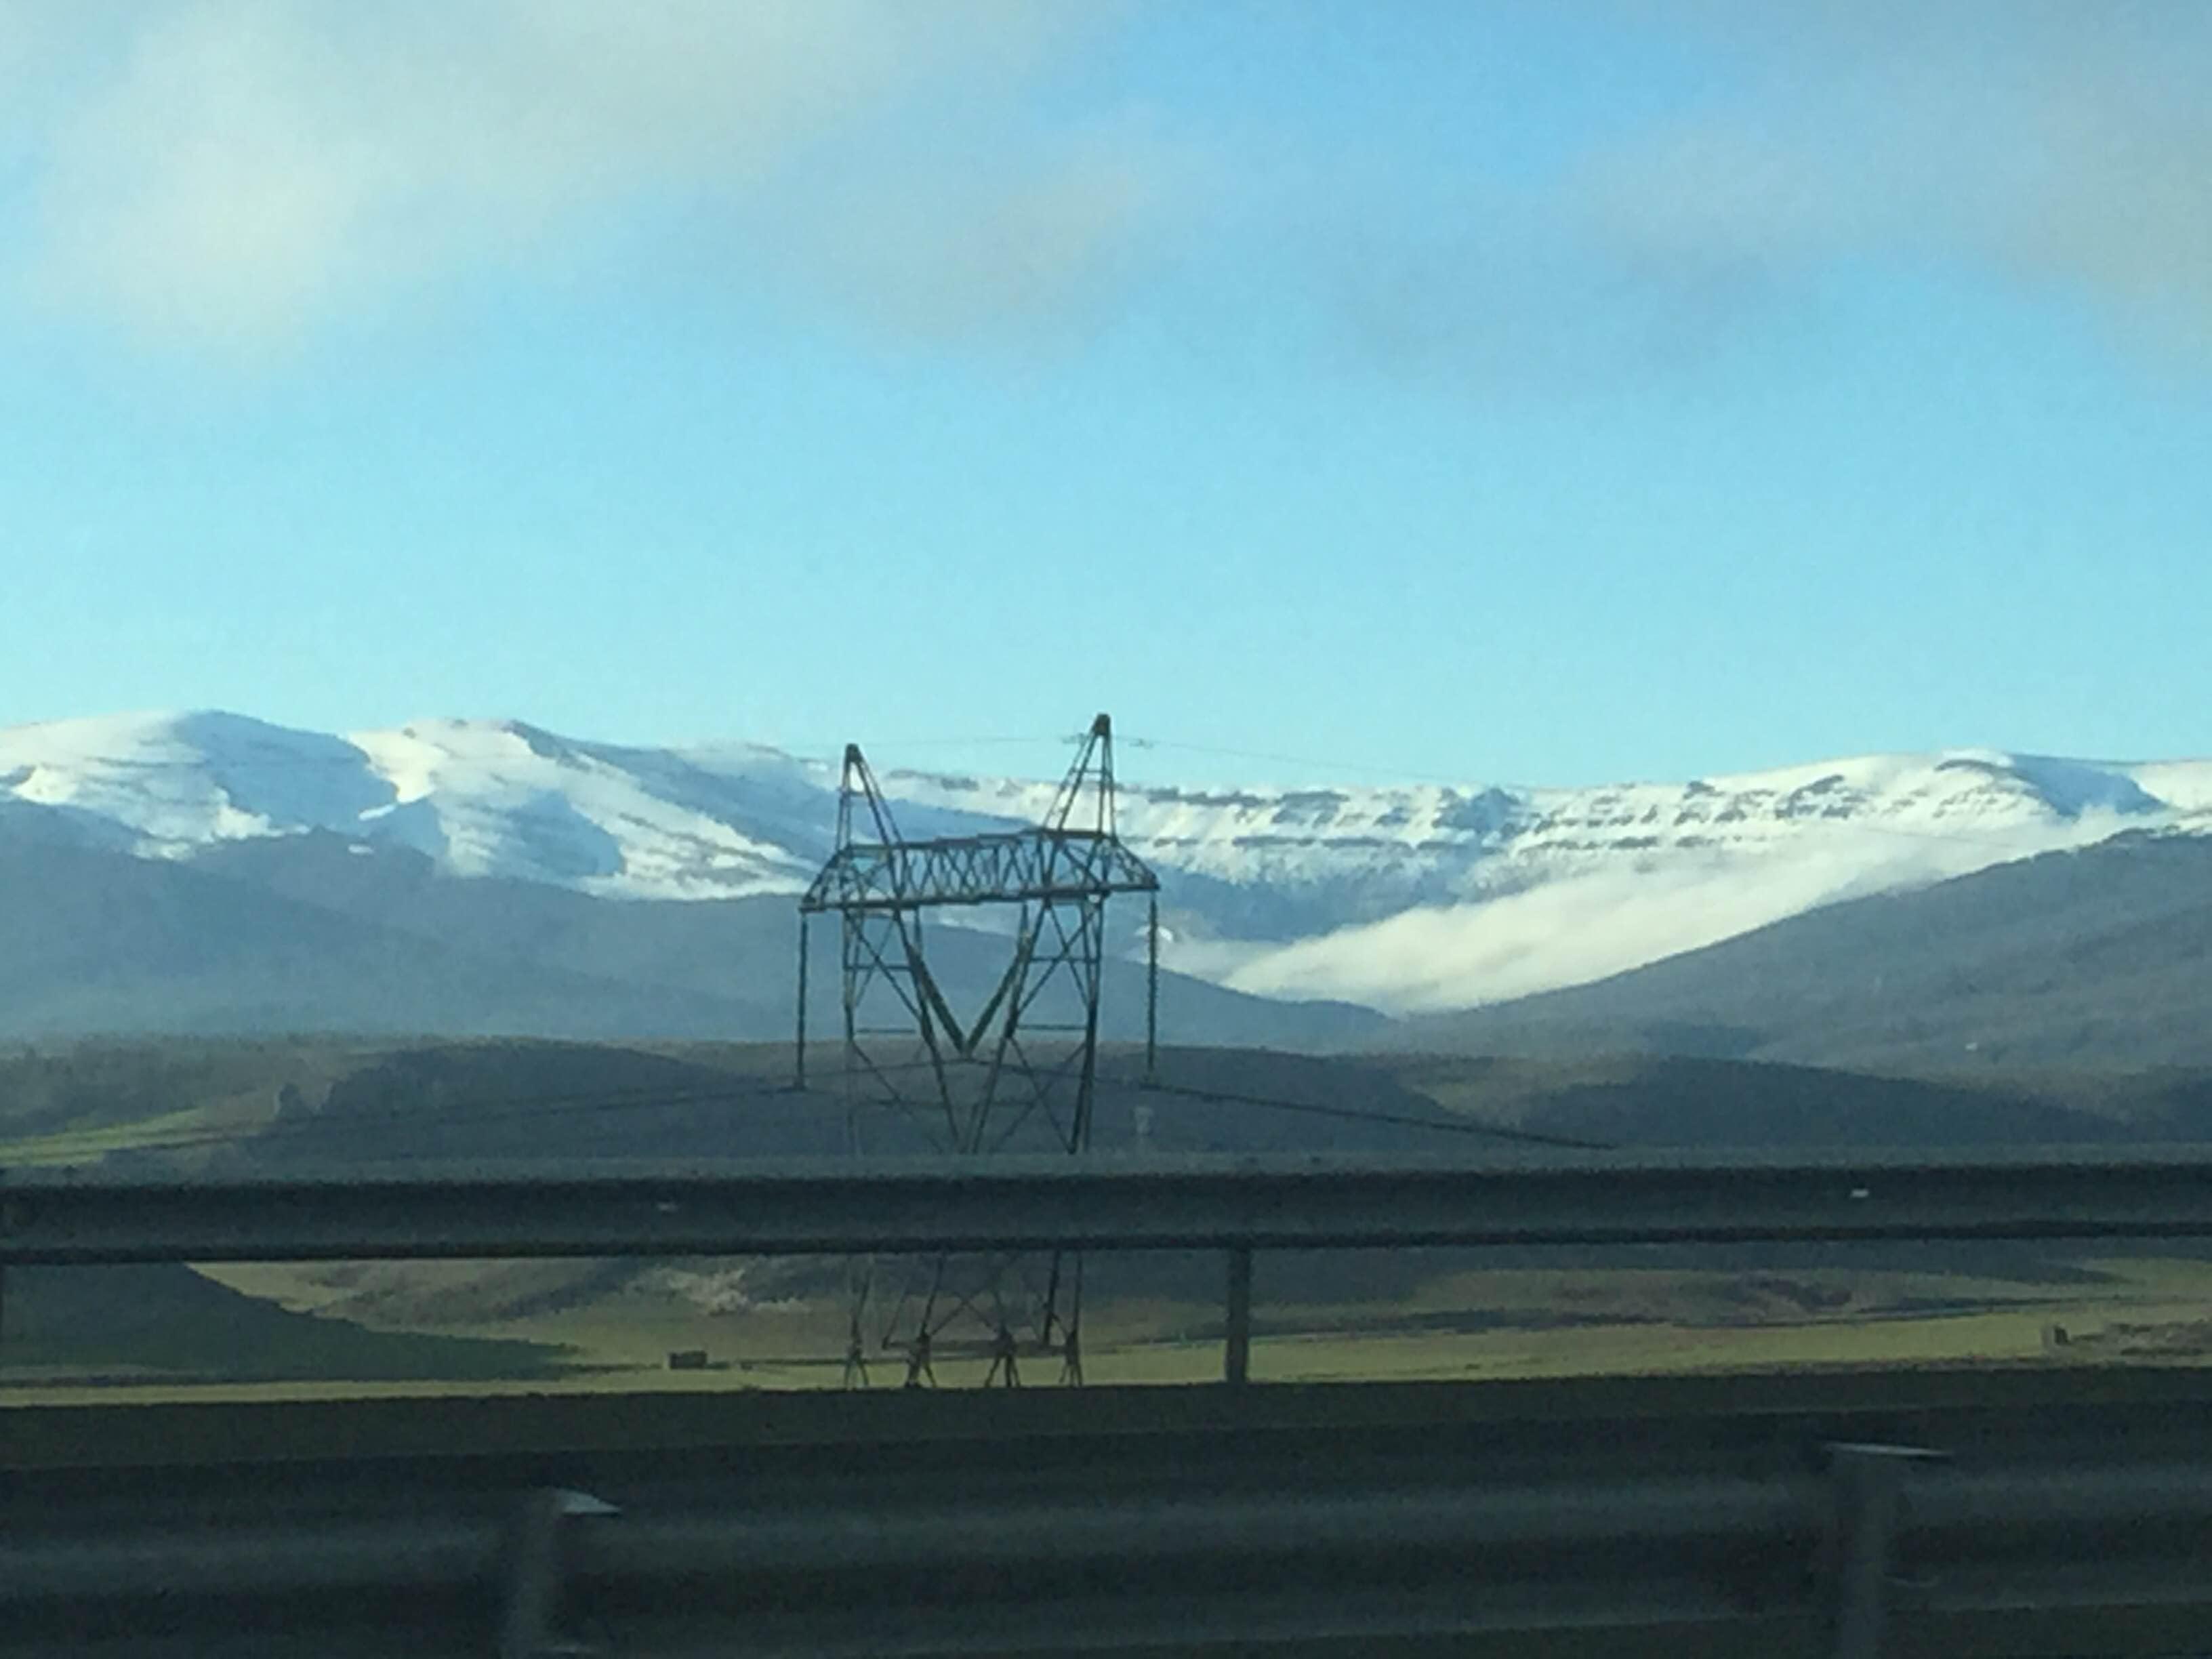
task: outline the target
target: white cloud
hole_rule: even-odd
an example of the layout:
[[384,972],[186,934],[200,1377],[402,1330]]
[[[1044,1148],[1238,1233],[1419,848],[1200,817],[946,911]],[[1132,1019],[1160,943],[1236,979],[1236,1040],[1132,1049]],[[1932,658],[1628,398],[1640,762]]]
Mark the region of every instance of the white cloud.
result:
[[1477,384],[1609,380],[1708,351],[1810,272],[1870,257],[1941,264],[2091,296],[2129,325],[2212,342],[2212,7],[2024,0],[1581,1],[1596,27],[1694,40],[1701,74],[1672,116],[1567,152],[1548,175],[1438,163],[1402,135],[1358,156],[1320,149],[1293,119],[1270,133],[1243,103],[1193,110],[1200,141],[1124,108],[1078,110],[1052,74],[1121,20],[1119,0],[0,0],[0,188],[27,187],[32,224],[5,276],[58,313],[123,323],[149,339],[270,350],[331,319],[428,292],[471,270],[542,270],[611,246],[927,340],[1048,336],[1111,315],[1170,254],[1201,279],[1176,289],[1194,349],[1335,350],[1369,368]]
[[879,168],[851,173],[828,199],[783,220],[793,238],[781,257],[791,277],[824,291],[890,330],[935,340],[1009,329],[1028,332],[1084,323],[1122,289],[1180,212],[1178,180],[1190,177],[1194,163],[1176,145],[1139,122],[1072,131],[1051,154],[988,161],[961,142]]
[[[1051,136],[1018,163],[976,167],[957,197],[900,188],[927,149],[908,127],[926,104],[1014,116],[1020,88],[1078,33],[1079,13],[1012,0],[664,0],[632,7],[591,0],[398,0],[358,8],[290,0],[196,0],[126,13],[122,46],[73,106],[50,119],[37,147],[38,227],[26,279],[50,307],[123,321],[150,338],[260,348],[285,343],[330,314],[411,291],[459,268],[544,258],[630,213],[679,209],[751,244],[758,264],[804,256],[842,286],[878,298],[888,256],[878,225],[827,216],[906,208],[897,234],[921,255],[928,310],[949,317],[1012,302],[1042,309],[1083,294],[1156,198],[1139,152],[1101,157],[1091,135]],[[748,208],[802,174],[811,180],[804,215],[775,227],[747,225]]]
[[2107,814],[2092,814],[2013,848],[1841,829],[1781,854],[1670,856],[1643,867],[1561,877],[1484,902],[1422,908],[1273,949],[1220,956],[1200,967],[1239,990],[1278,997],[1344,999],[1405,1014],[1463,1008],[1601,979],[1838,901],[1944,879],[2057,847],[2089,844],[2124,827]]
[[2179,6],[2010,4],[1905,8],[1871,1],[1857,8],[1812,7],[1783,26],[1726,5],[1702,9],[1716,41],[1742,30],[1765,63],[1740,96],[1713,99],[1672,123],[1630,136],[1589,159],[1576,186],[1585,225],[1599,246],[1659,281],[1715,271],[1778,277],[1838,259],[1874,258],[1953,265],[2087,297],[2122,322],[2212,345],[2212,10]]
[[[1557,0],[1586,29],[1659,44],[1653,83],[1634,90],[1662,113],[1585,122],[1533,170],[1521,157],[1491,173],[1465,158],[1427,168],[1401,149],[1354,179],[1309,155],[1292,172],[1306,191],[1275,204],[1290,258],[1269,274],[1310,301],[1328,342],[1363,369],[1475,390],[1582,390],[1707,362],[1820,294],[1824,276],[1876,268],[1919,279],[1961,276],[1983,291],[2088,303],[2132,343],[2202,345],[2212,362],[2212,6],[2042,0]],[[1565,101],[1587,95],[1561,78]]]

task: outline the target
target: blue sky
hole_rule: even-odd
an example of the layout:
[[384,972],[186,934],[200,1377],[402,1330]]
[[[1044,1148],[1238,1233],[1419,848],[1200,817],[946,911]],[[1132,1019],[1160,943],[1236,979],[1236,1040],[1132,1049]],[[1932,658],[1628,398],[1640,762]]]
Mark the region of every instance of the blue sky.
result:
[[1164,779],[1425,776],[1555,783],[1693,775],[1872,750],[1981,744],[2119,758],[2212,753],[2212,9],[2197,4],[1566,0],[1534,3],[946,0],[0,0],[0,724],[137,708],[222,707],[325,729],[509,714],[579,735],[655,743],[736,736],[813,750],[857,735],[884,762],[1049,769],[1051,736],[1113,709],[1135,775]]

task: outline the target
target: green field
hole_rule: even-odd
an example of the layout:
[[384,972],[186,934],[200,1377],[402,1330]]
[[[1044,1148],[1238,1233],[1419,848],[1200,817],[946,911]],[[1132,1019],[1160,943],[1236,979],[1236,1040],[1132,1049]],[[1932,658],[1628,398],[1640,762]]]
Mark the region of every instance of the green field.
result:
[[83,1124],[0,1142],[0,1167],[72,1165],[92,1163],[115,1152],[169,1146],[179,1140],[197,1141],[225,1127],[220,1116],[208,1109],[196,1107],[120,1122]]
[[[1626,1254],[1261,1258],[1252,1370],[1259,1379],[1523,1377],[2034,1361],[2053,1364],[2193,1364],[2212,1353],[2212,1264],[2185,1256],[2093,1259],[1998,1244],[1845,1256],[1781,1251],[1692,1261]],[[829,1262],[515,1262],[224,1266],[154,1279],[10,1276],[0,1336],[0,1384],[15,1392],[63,1389],[788,1389],[839,1385],[846,1340],[838,1271]],[[608,1150],[775,1154],[810,1142],[836,1098],[758,1093],[789,1064],[781,1046],[297,1041],[93,1042],[0,1054],[0,1164],[94,1165],[129,1154],[137,1166],[188,1174],[211,1158],[272,1171],[338,1158],[388,1170],[417,1156],[603,1156]],[[2047,1135],[2070,1113],[2112,1134],[2148,1081],[2053,1076],[1972,1087],[1788,1068],[1601,1058],[1555,1062],[1407,1055],[1315,1058],[1256,1051],[1168,1050],[1163,1073],[1195,1086],[1540,1130],[1593,1127],[1636,1145],[1805,1144],[1805,1133],[1889,1134],[1901,1123],[1997,1141],[2010,1121]],[[1198,1382],[1220,1375],[1221,1263],[1209,1257],[1137,1268],[1094,1256],[1085,1324],[1086,1376],[1096,1382]],[[1155,1148],[1406,1155],[1407,1131],[1153,1097]],[[1102,1058],[1106,1103],[1127,1110],[1133,1056],[1117,1050]],[[979,1379],[987,1360],[941,1346],[935,1370],[946,1386]],[[670,1353],[704,1350],[708,1370],[671,1371]],[[883,1354],[871,1381],[896,1387],[903,1364]],[[1025,1382],[1055,1381],[1057,1361],[1025,1360]]]
[[[1252,1371],[1258,1381],[1476,1379],[2037,1362],[2057,1365],[2200,1362],[2212,1356],[2212,1264],[2179,1258],[2085,1259],[2048,1284],[1938,1273],[1824,1271],[1792,1275],[1638,1269],[1516,1270],[1441,1274],[1387,1302],[1258,1302]],[[441,1340],[489,1338],[554,1361],[534,1386],[568,1389],[808,1389],[842,1385],[845,1314],[836,1297],[796,1298],[737,1309],[710,1306],[601,1263],[436,1263],[333,1269],[265,1264],[206,1269],[219,1283],[329,1327],[366,1316],[377,1334]],[[1085,1376],[1096,1383],[1197,1382],[1218,1378],[1222,1363],[1219,1304],[1200,1298],[1101,1297],[1085,1310]],[[980,1382],[987,1359],[945,1346],[934,1366],[941,1385]],[[871,1365],[874,1386],[898,1386],[903,1361],[886,1353]],[[1038,1355],[1025,1361],[1025,1382],[1056,1382],[1058,1361]],[[670,1370],[669,1354],[703,1350],[710,1370]]]
[[[598,1263],[441,1263],[334,1269],[271,1263],[170,1271],[198,1280],[214,1297],[202,1306],[158,1286],[118,1309],[112,1291],[42,1335],[19,1309],[0,1345],[0,1382],[15,1400],[76,1398],[89,1393],[324,1395],[352,1392],[837,1388],[842,1382],[844,1310],[834,1297],[794,1299],[738,1309],[708,1306]],[[2212,1356],[2212,1264],[2176,1258],[2085,1260],[2065,1281],[2041,1285],[1939,1273],[1770,1277],[1763,1297],[1747,1296],[1743,1274],[1648,1270],[1521,1270],[1441,1275],[1389,1302],[1320,1303],[1261,1298],[1255,1306],[1252,1373],[1257,1381],[1494,1379],[2036,1362],[2055,1365],[2201,1363]],[[1096,1299],[1085,1311],[1085,1376],[1095,1384],[1212,1382],[1221,1375],[1220,1306],[1209,1298]],[[987,1360],[945,1344],[934,1368],[944,1387],[980,1382]],[[885,1353],[871,1368],[874,1386],[898,1386],[903,1361]],[[1056,1359],[1027,1358],[1026,1382],[1057,1382]],[[671,1370],[669,1354],[703,1350],[709,1370]],[[354,1304],[366,1283],[384,1316],[363,1316]]]

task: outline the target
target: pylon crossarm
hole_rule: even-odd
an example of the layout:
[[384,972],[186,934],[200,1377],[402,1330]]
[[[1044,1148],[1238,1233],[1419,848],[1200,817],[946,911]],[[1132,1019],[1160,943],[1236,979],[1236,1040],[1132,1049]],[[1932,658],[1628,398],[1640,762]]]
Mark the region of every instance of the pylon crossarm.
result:
[[800,899],[801,911],[902,910],[935,905],[1064,900],[1158,890],[1158,877],[1119,841],[1089,831],[1036,829],[977,836],[884,844],[858,842],[839,848]]

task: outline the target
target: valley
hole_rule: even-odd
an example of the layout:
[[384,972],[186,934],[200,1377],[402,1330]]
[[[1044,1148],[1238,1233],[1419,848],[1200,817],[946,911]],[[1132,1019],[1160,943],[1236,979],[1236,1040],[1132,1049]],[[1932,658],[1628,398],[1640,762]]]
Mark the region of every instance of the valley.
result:
[[[1145,1076],[1141,929],[1109,923],[1091,1143],[1096,1154],[1484,1158],[1620,1150],[1998,1148],[2211,1141],[2212,767],[2109,765],[1961,751],[1862,759],[1738,777],[1596,790],[1122,787],[1120,832],[1161,874],[1164,928],[1158,1076]],[[823,765],[757,745],[665,751],[576,741],[517,721],[442,721],[339,736],[201,713],[0,731],[0,1164],[143,1175],[389,1168],[421,1161],[843,1157],[855,1132],[893,1156],[932,1144],[887,1109],[848,1130],[836,1044],[817,1043],[793,1087],[797,892],[832,842],[836,778]],[[1998,1243],[1883,1251],[1281,1257],[1260,1264],[1253,1367],[1262,1377],[1522,1376],[1893,1364],[2193,1363],[2211,1351],[2208,1265],[2189,1249],[2124,1259]],[[246,1264],[102,1279],[28,1270],[0,1319],[0,1378],[10,1390],[799,1388],[842,1381],[848,1266],[805,1261]],[[1132,1257],[1089,1262],[1085,1373],[1100,1381],[1200,1380],[1218,1373],[1221,1263]],[[904,834],[967,834],[1034,820],[1051,799],[1045,784],[898,770],[882,775]],[[983,1005],[1009,941],[975,926],[932,924],[929,962],[954,1005]],[[818,927],[809,954],[812,1030],[835,1027],[836,940]],[[948,1384],[989,1364],[975,1342],[936,1356]],[[902,1381],[899,1354],[881,1352],[871,1382]]]
[[[1340,1253],[1263,1256],[1256,1271],[1254,1375],[1264,1378],[1531,1376],[1981,1363],[2174,1364],[2212,1358],[2212,1255],[1990,1243],[1839,1249]],[[19,1270],[0,1328],[0,1384],[16,1400],[204,1394],[818,1388],[841,1385],[846,1290],[842,1261],[258,1264],[167,1270],[176,1288],[156,1291],[149,1270]],[[9,1163],[98,1163],[130,1172],[390,1167],[416,1160],[829,1156],[838,1153],[842,1113],[831,1050],[817,1055],[813,1090],[792,1092],[787,1046],[271,1040],[92,1042],[0,1059]],[[1138,1050],[1116,1046],[1103,1055],[1097,1153],[1205,1152],[1514,1158],[1528,1150],[1486,1129],[1676,1152],[1712,1146],[1964,1146],[2203,1139],[2212,1074],[2000,1083],[1856,1074],[1761,1063],[1629,1056],[1580,1061],[1170,1048],[1146,1091]],[[1089,1261],[1085,1376],[1097,1382],[1203,1381],[1219,1375],[1222,1263],[1210,1255],[1138,1255]],[[945,1386],[981,1380],[988,1353],[951,1344],[934,1367]],[[901,1356],[882,1353],[870,1369],[874,1387],[902,1382]],[[678,1352],[702,1354],[702,1370],[671,1370]]]

